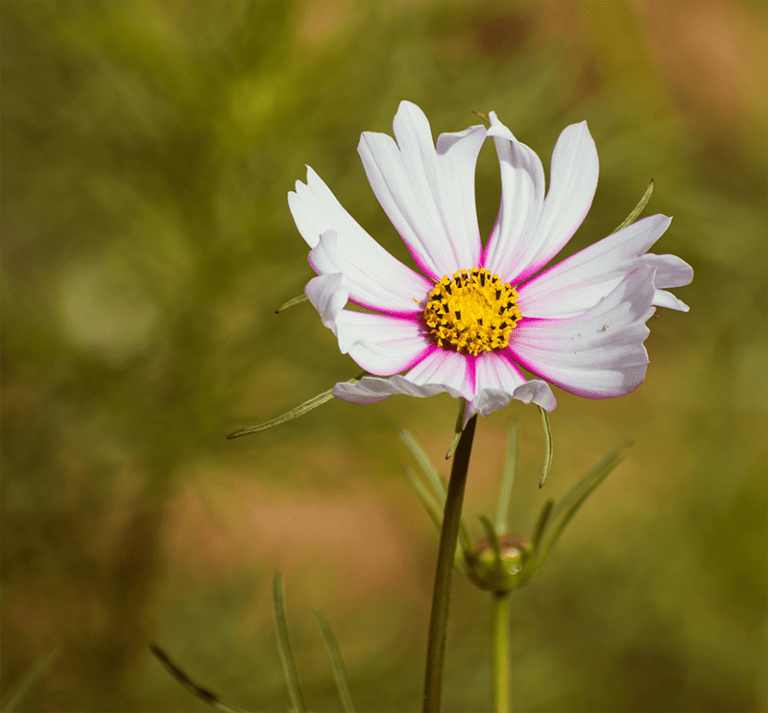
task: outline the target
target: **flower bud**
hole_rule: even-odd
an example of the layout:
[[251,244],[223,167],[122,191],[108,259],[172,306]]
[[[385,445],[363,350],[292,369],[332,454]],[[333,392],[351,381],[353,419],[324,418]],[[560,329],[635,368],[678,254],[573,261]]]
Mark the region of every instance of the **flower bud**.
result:
[[480,588],[500,593],[506,593],[524,584],[531,574],[525,571],[530,558],[531,542],[527,539],[518,535],[502,535],[498,537],[499,555],[497,556],[492,541],[486,537],[475,542],[474,550],[464,554],[469,570],[469,577]]

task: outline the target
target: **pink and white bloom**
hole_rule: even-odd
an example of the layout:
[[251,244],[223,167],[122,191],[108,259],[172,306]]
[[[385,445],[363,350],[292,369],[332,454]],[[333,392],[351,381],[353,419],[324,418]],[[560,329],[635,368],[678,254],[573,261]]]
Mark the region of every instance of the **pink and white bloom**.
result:
[[[658,306],[684,311],[689,308],[665,289],[690,284],[693,269],[677,256],[647,253],[672,220],[660,214],[640,220],[543,271],[581,225],[592,203],[598,178],[598,155],[585,121],[565,128],[553,151],[548,192],[541,160],[490,112],[490,130],[479,124],[460,132],[441,134],[435,147],[428,119],[416,105],[402,101],[394,120],[394,136],[363,132],[358,150],[374,194],[401,236],[422,273],[414,271],[390,255],[349,214],[309,166],[306,184],[298,182],[287,199],[299,232],[310,247],[309,262],[317,274],[304,290],[345,353],[370,374],[355,384],[340,381],[332,392],[338,399],[361,404],[376,403],[396,393],[424,397],[445,391],[468,402],[464,422],[476,413],[486,415],[516,399],[552,410],[557,402],[547,381],[582,397],[605,398],[628,394],[643,382],[649,358],[643,343],[649,333],[646,322]],[[487,136],[493,137],[501,169],[502,191],[499,213],[487,243],[483,248],[476,215],[474,177],[478,154]],[[348,301],[371,312],[347,310]],[[520,367],[541,378],[527,380]]]

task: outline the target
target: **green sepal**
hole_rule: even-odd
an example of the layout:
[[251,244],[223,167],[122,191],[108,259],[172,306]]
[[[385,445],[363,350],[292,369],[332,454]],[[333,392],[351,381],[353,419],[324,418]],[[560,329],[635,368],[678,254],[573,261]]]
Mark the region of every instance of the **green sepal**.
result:
[[638,217],[649,201],[653,192],[654,182],[655,181],[651,180],[648,187],[640,201],[629,215],[611,234],[615,233],[636,221]]
[[296,305],[304,302],[309,300],[308,296],[303,293],[289,300],[275,310],[275,314],[278,314],[287,309]]
[[485,516],[481,515],[479,518],[486,534],[487,539],[488,539],[494,556],[499,563],[501,559],[501,551],[498,536],[491,521]]
[[[226,439],[232,439],[249,434],[262,432],[270,429],[299,417],[318,407],[334,398],[332,393],[333,389],[330,389],[301,404],[288,412],[269,421],[253,426],[240,429],[228,435]],[[368,372],[361,372],[360,374],[346,382],[353,384],[358,382]]]
[[538,406],[542,418],[545,440],[545,459],[541,479],[539,484],[539,488],[543,487],[551,468],[553,459],[553,443],[551,429],[548,412],[540,406]]

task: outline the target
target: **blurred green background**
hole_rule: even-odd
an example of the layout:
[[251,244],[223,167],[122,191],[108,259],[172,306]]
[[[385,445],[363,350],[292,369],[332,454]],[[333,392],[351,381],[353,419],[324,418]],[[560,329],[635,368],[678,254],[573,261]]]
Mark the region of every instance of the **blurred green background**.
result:
[[[423,401],[398,397],[369,408],[334,402],[280,429],[228,442],[225,434],[277,415],[358,371],[306,303],[275,317],[274,308],[300,292],[312,273],[285,197],[310,164],[363,226],[401,259],[410,259],[370,190],[355,150],[361,130],[390,131],[399,100],[410,99],[425,109],[436,135],[477,123],[470,110],[493,111],[549,165],[550,150],[563,127],[586,118],[600,153],[601,177],[592,210],[567,253],[605,236],[629,213],[653,177],[656,188],[649,209],[676,217],[655,251],[679,254],[696,269],[693,285],[677,290],[691,313],[662,312],[647,343],[651,361],[645,385],[621,400],[590,401],[556,390],[554,469],[543,492],[537,489],[544,444],[537,412],[518,403],[479,422],[464,514],[479,538],[478,514],[493,514],[508,423],[520,421],[523,460],[514,505],[514,529],[527,535],[545,498],[559,496],[613,446],[632,438],[628,457],[579,514],[541,575],[514,596],[512,622],[513,696],[520,711],[765,711],[766,706],[766,119],[768,5],[760,2],[200,2],[2,2],[2,613],[2,695],[5,702],[48,652],[57,658],[12,707],[32,711],[187,711],[207,709],[166,674],[147,648],[157,642],[193,678],[236,705],[263,712],[288,708],[271,618],[269,586],[274,569],[284,572],[290,620],[310,707],[322,712],[341,708],[312,610],[325,610],[345,653],[356,700],[362,710],[398,711],[419,709],[437,533],[409,490],[399,469],[411,459],[395,433],[408,427],[443,470],[457,405],[446,395]],[[447,711],[489,710],[488,597],[457,577],[453,598],[444,700]],[[499,202],[498,164],[489,141],[480,156],[476,179],[481,230],[487,236]]]

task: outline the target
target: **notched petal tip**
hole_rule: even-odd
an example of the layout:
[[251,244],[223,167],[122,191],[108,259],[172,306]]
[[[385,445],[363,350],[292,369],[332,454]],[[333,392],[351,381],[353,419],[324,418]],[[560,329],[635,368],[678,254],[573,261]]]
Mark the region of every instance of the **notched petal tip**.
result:
[[548,412],[553,411],[558,404],[549,384],[541,380],[535,379],[527,382],[516,389],[513,397],[527,404],[533,403],[540,406]]
[[490,137],[506,139],[510,141],[516,141],[516,139],[508,127],[499,120],[495,111],[491,111],[489,114],[490,126],[487,130],[487,135]]

